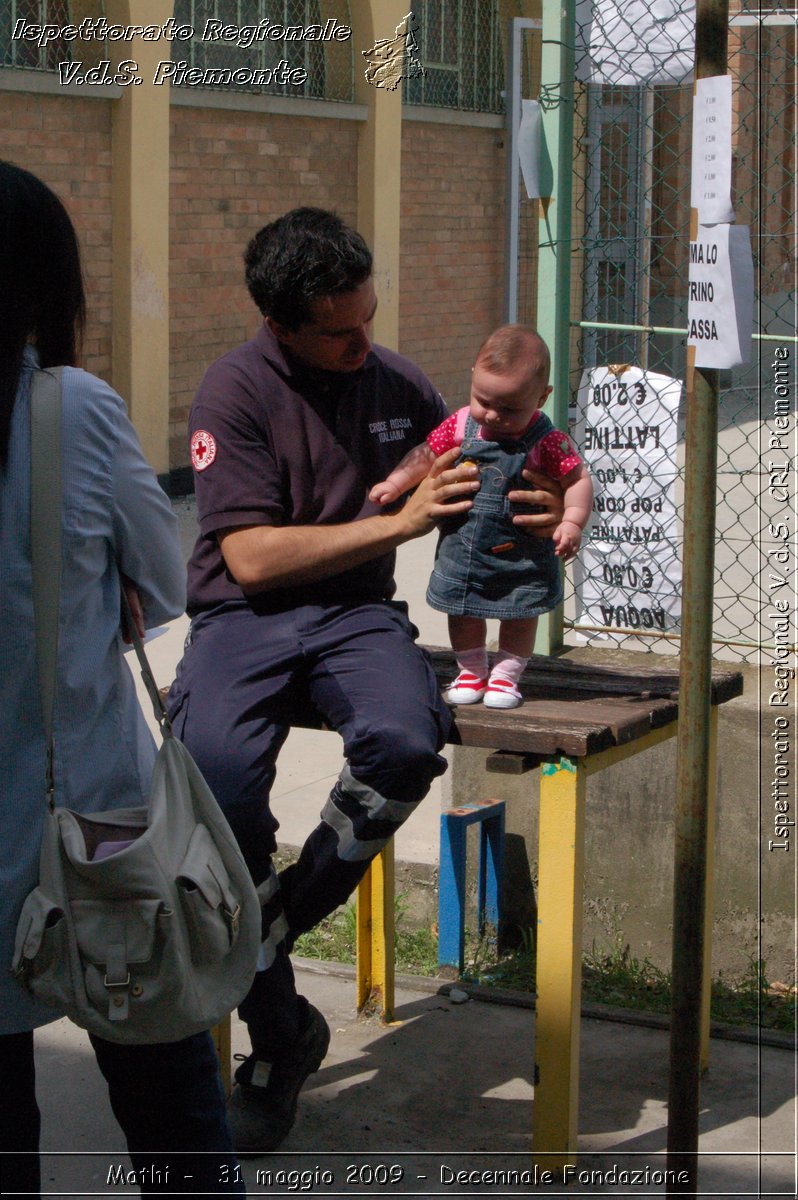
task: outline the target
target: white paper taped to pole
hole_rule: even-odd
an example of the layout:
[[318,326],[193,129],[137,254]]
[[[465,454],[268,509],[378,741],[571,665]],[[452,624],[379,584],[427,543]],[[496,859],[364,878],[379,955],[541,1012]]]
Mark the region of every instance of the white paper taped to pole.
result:
[[584,634],[587,640],[610,640],[622,645],[629,634],[613,631],[638,630],[647,634],[678,632],[681,616],[681,566],[678,551],[675,487],[677,471],[677,424],[682,381],[631,366],[624,368],[599,367],[583,373],[578,396],[579,419],[574,430],[574,439],[592,475],[595,489],[594,515],[574,567],[577,625],[599,627],[604,632]]
[[753,314],[754,278],[749,227],[719,223],[719,225],[699,225],[697,241],[690,243],[688,278],[688,330],[687,345],[695,346],[695,366],[700,367],[726,369],[749,362],[751,357]]
[[541,110],[538,101],[523,99],[521,120],[518,133],[518,153],[521,171],[528,199],[540,198],[541,118]]
[[732,148],[732,80],[730,75],[703,78],[696,82],[693,103],[691,187],[691,206],[697,210],[699,223],[707,225],[732,222],[735,216],[731,200]]

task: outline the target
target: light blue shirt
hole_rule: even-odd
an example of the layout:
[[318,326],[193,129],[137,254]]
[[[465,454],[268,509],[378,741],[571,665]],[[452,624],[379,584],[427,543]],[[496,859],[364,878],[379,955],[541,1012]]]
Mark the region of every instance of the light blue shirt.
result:
[[[69,368],[63,372],[62,428],[63,531],[57,690],[54,714],[56,803],[84,812],[141,803],[148,791],[155,751],[123,653],[120,635],[120,571],[133,580],[141,596],[148,628],[181,614],[185,603],[185,578],[174,514],[143,454],[122,400],[107,384],[81,370]],[[38,854],[45,807],[45,750],[33,623],[30,533],[30,382],[36,354],[28,349],[12,418],[9,458],[5,474],[0,469],[0,674],[3,700],[0,727],[0,1033],[20,1032],[57,1018],[60,1013],[32,1002],[8,972],[19,911],[25,898],[38,881]]]

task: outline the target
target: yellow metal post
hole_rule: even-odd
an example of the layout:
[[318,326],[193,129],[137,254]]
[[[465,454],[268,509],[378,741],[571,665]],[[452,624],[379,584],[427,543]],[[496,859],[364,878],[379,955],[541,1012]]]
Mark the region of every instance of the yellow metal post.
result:
[[369,1003],[380,1009],[385,1021],[392,1021],[395,998],[395,950],[394,901],[395,891],[394,868],[394,845],[392,839],[373,861],[357,892],[356,959],[357,1005],[360,1010]]
[[372,875],[370,867],[357,889],[356,898],[356,1003],[358,1010],[362,1010],[371,995],[372,983],[372,966],[371,943],[372,917]]
[[544,763],[541,768],[539,832],[539,862],[535,1050],[536,1074],[534,1109],[533,1153],[542,1168],[556,1169],[573,1155],[577,1144],[582,928],[586,771],[580,762],[563,757],[556,763]]

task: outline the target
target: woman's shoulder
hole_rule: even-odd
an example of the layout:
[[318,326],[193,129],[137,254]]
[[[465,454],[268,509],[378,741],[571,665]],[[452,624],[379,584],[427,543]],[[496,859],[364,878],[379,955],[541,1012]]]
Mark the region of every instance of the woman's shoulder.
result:
[[99,454],[103,457],[111,456],[127,418],[126,406],[121,398],[106,381],[80,368],[64,367],[62,377],[62,405],[64,442],[77,450],[83,449]]
[[85,406],[94,409],[107,408],[110,413],[125,413],[124,401],[106,381],[82,368],[66,366],[62,368],[62,391],[64,403],[68,402],[76,407]]

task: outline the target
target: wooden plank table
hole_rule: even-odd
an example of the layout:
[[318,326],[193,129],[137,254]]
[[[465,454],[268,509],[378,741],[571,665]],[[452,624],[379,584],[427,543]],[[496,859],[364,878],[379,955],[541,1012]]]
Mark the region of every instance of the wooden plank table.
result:
[[[678,672],[640,664],[633,667],[595,666],[569,660],[534,656],[521,680],[524,704],[515,710],[488,710],[481,704],[455,708],[451,744],[488,749],[487,769],[518,771],[540,766],[539,859],[533,1148],[543,1167],[553,1168],[573,1158],[577,1143],[585,815],[588,777],[675,736],[678,723]],[[394,920],[393,843],[375,861],[358,889],[357,1006],[373,1006],[390,1021],[394,1003],[393,924]],[[707,878],[706,929],[703,971],[702,1067],[708,1059],[713,844],[718,706],[742,693],[742,674],[732,670],[713,670],[708,843],[703,849]],[[428,647],[442,686],[456,675],[452,651]]]

